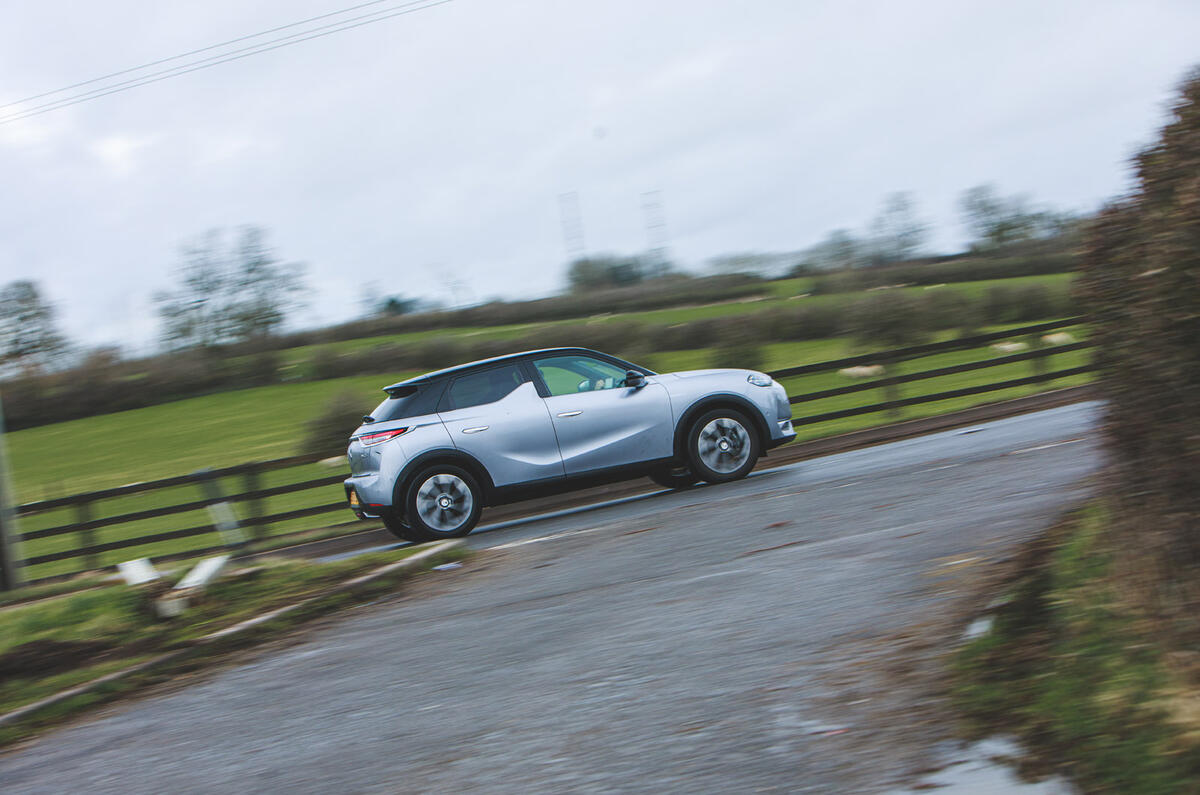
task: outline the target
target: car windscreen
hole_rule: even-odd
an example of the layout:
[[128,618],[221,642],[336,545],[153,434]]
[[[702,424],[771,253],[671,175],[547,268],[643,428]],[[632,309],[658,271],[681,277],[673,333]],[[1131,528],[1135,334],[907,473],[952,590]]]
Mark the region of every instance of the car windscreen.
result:
[[440,384],[423,384],[402,386],[391,389],[388,397],[369,415],[376,422],[381,422],[432,413],[436,412],[436,404],[445,383]]

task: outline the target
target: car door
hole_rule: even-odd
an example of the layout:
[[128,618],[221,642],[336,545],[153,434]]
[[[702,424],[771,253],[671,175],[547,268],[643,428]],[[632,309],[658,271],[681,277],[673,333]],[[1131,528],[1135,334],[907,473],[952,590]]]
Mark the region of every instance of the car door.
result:
[[673,417],[668,391],[661,385],[650,381],[640,388],[624,387],[625,370],[622,366],[585,354],[558,354],[532,358],[533,369],[541,380],[546,405],[552,418],[566,474],[572,475],[670,457],[673,452]]
[[438,413],[456,447],[470,454],[484,465],[496,486],[506,486],[564,476],[564,471],[552,421],[546,405],[519,364],[507,364],[455,377],[447,387]]

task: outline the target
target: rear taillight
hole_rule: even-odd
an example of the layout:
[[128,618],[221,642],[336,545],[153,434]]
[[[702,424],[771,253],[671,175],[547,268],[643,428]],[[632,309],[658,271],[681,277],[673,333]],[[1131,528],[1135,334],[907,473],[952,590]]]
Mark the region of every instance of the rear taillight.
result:
[[371,446],[383,443],[406,433],[409,429],[408,427],[363,434],[358,437],[358,441],[365,446]]

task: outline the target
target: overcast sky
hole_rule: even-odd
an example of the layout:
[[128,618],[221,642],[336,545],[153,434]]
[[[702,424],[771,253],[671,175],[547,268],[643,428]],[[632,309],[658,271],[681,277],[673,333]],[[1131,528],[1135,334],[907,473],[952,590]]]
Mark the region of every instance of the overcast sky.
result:
[[[79,342],[145,346],[155,337],[152,292],[169,286],[181,243],[213,227],[264,226],[281,258],[307,263],[312,296],[296,325],[336,322],[358,312],[362,287],[447,301],[457,281],[467,298],[540,296],[560,288],[566,258],[558,196],[577,191],[588,252],[635,252],[647,247],[642,193],[660,190],[672,257],[689,268],[728,252],[796,250],[818,242],[831,228],[863,229],[889,191],[910,190],[935,230],[930,248],[951,251],[964,240],[956,205],[960,191],[985,181],[1063,209],[1089,210],[1128,186],[1127,156],[1152,138],[1176,83],[1200,58],[1200,1],[846,2],[667,0],[454,0],[444,5],[0,126],[0,282],[35,278],[59,308],[64,329]],[[0,103],[351,5],[354,0],[207,0],[200,2],[1,0]]]

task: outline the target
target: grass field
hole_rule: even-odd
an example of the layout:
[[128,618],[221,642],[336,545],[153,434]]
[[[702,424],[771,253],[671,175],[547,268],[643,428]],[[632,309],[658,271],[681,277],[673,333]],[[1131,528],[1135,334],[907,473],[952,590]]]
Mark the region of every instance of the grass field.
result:
[[[772,308],[813,304],[840,306],[860,297],[863,293],[839,293],[823,295],[806,295],[813,281],[807,277],[769,282],[764,285],[767,292],[762,297],[692,306],[688,306],[556,321],[484,327],[458,327],[361,338],[351,340],[292,348],[283,352],[285,367],[302,368],[320,350],[336,353],[358,352],[383,344],[408,345],[439,338],[494,340],[512,339],[535,333],[551,333],[556,326],[590,323],[627,322],[668,325],[704,319],[749,314]],[[994,287],[1050,286],[1055,287],[1068,285],[1073,274],[1063,273],[1038,276],[950,283],[936,289],[958,292],[970,298],[978,298]],[[930,288],[924,287],[898,288],[901,293],[920,293]]]
[[[380,388],[415,373],[389,371],[381,374],[291,383],[225,392],[14,432],[7,436],[18,502],[30,502],[238,464],[298,455],[310,421],[338,394],[350,393],[366,414],[383,398]],[[304,369],[320,348],[335,353],[365,349],[385,343],[410,344],[434,338],[512,339],[538,334],[548,347],[556,344],[554,328],[563,324],[629,322],[670,325],[708,317],[732,316],[811,301],[836,306],[862,294],[805,295],[813,280],[801,278],[766,283],[763,298],[544,323],[474,328],[440,329],[285,350],[286,364]],[[22,545],[22,557],[33,557],[208,525],[211,520],[204,509],[28,541]],[[797,428],[801,441],[901,419],[915,418],[1081,382],[1084,376],[1069,380],[914,406],[885,416],[875,413]],[[848,338],[769,343],[761,348],[767,370],[835,359],[864,352]],[[185,485],[100,501],[90,505],[91,517],[113,516],[196,501],[202,497],[196,485]],[[1015,363],[901,386],[906,397],[1030,375],[1030,363]],[[132,557],[174,555],[221,543],[214,532],[103,552],[88,564],[109,565]],[[268,498],[262,508],[268,513],[307,509],[340,501],[342,490],[337,484]],[[254,531],[259,545],[270,545],[285,535],[353,521],[348,511],[288,520]],[[662,372],[713,367],[714,350],[655,351],[642,363]],[[794,416],[802,417],[875,403],[888,398],[878,388],[794,406]],[[258,487],[268,488],[339,474],[343,465],[312,464],[263,473]],[[1071,275],[1057,275],[957,283],[937,287],[978,297],[994,286],[1063,285]],[[894,372],[905,373],[992,358],[998,353],[986,349],[948,353],[902,363]],[[81,518],[76,508],[65,508],[21,518],[21,532],[76,524]],[[836,371],[785,380],[790,395],[813,392],[851,383]],[[31,566],[26,578],[41,578],[80,570],[83,559],[66,559]],[[1071,352],[1055,358],[1052,369],[1065,369],[1085,362],[1088,352]],[[229,495],[249,489],[242,477],[227,477],[218,484]],[[347,416],[347,434],[356,423],[356,416]]]
[[[407,374],[395,373],[240,390],[16,432],[8,436],[20,501],[44,499],[213,468],[297,454],[309,420],[336,394],[345,390],[361,398],[362,412],[368,411],[382,398],[381,387]],[[1086,375],[1043,384],[917,405],[886,416],[877,412],[798,428],[798,439],[811,439],[901,419],[910,419],[1084,382]],[[204,509],[95,529],[91,537],[73,532],[23,543],[22,556],[29,557],[76,549],[87,543],[104,543],[205,525],[211,521]],[[765,369],[771,370],[861,353],[850,340],[836,339],[765,345]],[[1030,362],[1020,362],[901,385],[901,396],[908,397],[1022,377],[1033,373]],[[194,501],[202,496],[194,484],[105,500],[92,505],[94,517],[110,516]],[[100,553],[96,562],[104,566],[142,555],[165,556],[220,543],[216,533],[204,534]],[[337,484],[268,498],[263,509],[269,514],[338,502],[343,497]],[[887,400],[881,388],[861,392],[794,405],[794,417],[804,417]],[[928,356],[903,362],[895,372],[908,373],[994,358],[1003,354],[986,348]],[[261,530],[265,543],[286,534],[352,521],[348,510],[279,522]],[[345,467],[311,464],[262,474],[262,488],[338,474]],[[653,365],[665,372],[711,366],[711,350],[664,351],[653,355]],[[844,386],[852,381],[833,371],[786,379],[784,383],[792,395]],[[75,523],[75,509],[63,508],[23,518],[22,532]],[[27,578],[39,578],[80,570],[82,559],[68,559],[30,566]],[[1086,363],[1088,351],[1072,351],[1050,358],[1050,369],[1065,369]],[[227,477],[220,484],[226,495],[244,491],[247,484],[239,477]]]
[[[13,432],[7,436],[18,500],[26,502],[189,473],[202,468],[214,468],[299,454],[307,423],[336,395],[345,391],[360,397],[363,414],[383,400],[382,387],[415,373],[397,372],[279,385],[232,391]],[[765,370],[836,359],[863,352],[849,338],[765,344]],[[1029,365],[1012,365],[905,386],[906,390],[926,389],[931,392],[1027,374]],[[648,363],[662,372],[711,367],[711,349],[656,352]],[[947,366],[999,354],[993,352],[963,351],[906,362],[901,372]],[[785,381],[790,393],[810,392],[849,383],[835,372]],[[802,407],[807,414],[871,403],[871,391]],[[1065,354],[1059,367],[1074,366],[1081,354]]]

